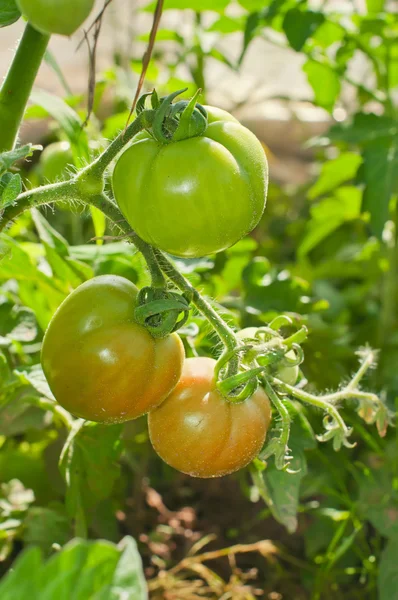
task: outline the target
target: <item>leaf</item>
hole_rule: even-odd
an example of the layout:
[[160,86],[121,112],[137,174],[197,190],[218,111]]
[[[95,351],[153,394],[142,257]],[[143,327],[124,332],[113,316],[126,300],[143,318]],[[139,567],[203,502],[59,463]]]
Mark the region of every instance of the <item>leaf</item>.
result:
[[32,366],[20,367],[14,370],[14,374],[19,378],[22,383],[28,384],[42,396],[48,399],[56,401],[49,387],[43,371],[41,365],[37,364]]
[[110,426],[78,420],[74,425],[63,449],[60,459],[60,469],[68,487],[66,500],[68,512],[72,518],[78,513],[88,510],[100,501],[110,496],[115,482],[119,478],[120,466],[116,463],[122,449],[120,437],[123,425],[114,425]]
[[54,55],[48,48],[45,53],[44,59],[46,63],[54,72],[57,76],[65,92],[68,96],[72,96],[72,92],[62,72],[61,68]]
[[40,146],[33,146],[32,144],[28,144],[11,151],[0,153],[0,176],[13,166],[16,161],[26,158],[32,155],[34,150],[42,147]]
[[380,13],[384,10],[385,0],[366,0],[366,3],[368,14],[376,14]]
[[272,2],[270,1],[272,0],[238,0],[239,4],[249,12],[252,13],[258,11],[259,11]]
[[390,202],[398,180],[398,137],[388,142],[382,141],[369,144],[365,149],[363,155],[363,163],[360,173],[365,184],[365,189],[363,194],[362,211],[370,213],[370,225],[373,233],[381,240],[384,227],[389,217],[389,212]]
[[338,74],[331,66],[317,62],[309,58],[304,65],[303,70],[306,74],[309,82],[314,92],[314,100],[315,104],[331,112],[340,93],[341,87],[340,79]]
[[108,588],[101,591],[93,600],[122,600],[120,592],[122,590],[126,598],[130,598],[136,600],[147,600],[148,596],[146,583],[143,571],[141,558],[138,552],[137,545],[134,539],[130,537],[126,537],[119,543],[118,548],[122,550],[122,554],[114,573],[112,582]]
[[389,542],[382,553],[379,565],[378,586],[379,595],[378,596],[379,600],[398,600],[398,571],[397,567],[398,545],[398,537],[394,537]]
[[[16,174],[10,174],[6,173],[2,178],[0,182],[0,188],[1,198],[0,205],[3,207],[13,203],[22,191],[22,182],[21,177],[18,173]],[[3,180],[9,175],[5,185],[2,190]]]
[[21,14],[14,0],[0,0],[0,28],[8,26],[14,23],[20,18]]
[[98,209],[96,207],[90,206],[91,217],[92,217],[95,233],[96,238],[98,238],[96,241],[97,245],[102,245],[104,240],[100,239],[104,236],[106,229],[106,218],[104,214]]
[[232,33],[243,30],[245,21],[243,17],[234,17],[234,18],[224,15],[222,15],[215,21],[212,24],[206,31],[213,32],[218,32],[226,35]]
[[42,556],[39,548],[32,548],[24,551],[18,558],[13,568],[0,582],[0,596],[2,600],[26,600],[27,597],[33,600],[38,600],[40,571],[41,571]]
[[301,51],[308,38],[311,37],[325,20],[325,16],[321,13],[308,10],[309,11],[304,11],[297,8],[292,8],[286,12],[283,22],[283,29],[290,45],[297,52]]
[[241,65],[251,42],[256,36],[261,24],[263,23],[262,13],[258,12],[254,12],[247,17],[246,24],[244,29],[244,33],[243,44],[240,56],[238,61],[238,65]]
[[334,125],[329,131],[327,135],[328,140],[332,142],[344,142],[352,144],[365,145],[377,141],[390,140],[398,134],[398,125],[396,121],[385,116],[381,116],[371,113],[357,113],[354,117],[352,121],[347,123]]
[[[230,0],[201,0],[199,5],[197,0],[165,0],[164,6],[164,10],[169,10],[174,9],[179,10],[190,9],[196,12],[209,11],[223,13],[230,2]],[[144,10],[152,13],[156,5],[155,1],[150,3],[151,4],[146,5]]]
[[349,186],[338,188],[335,192],[334,196],[323,200],[311,208],[311,219],[308,223],[305,235],[299,246],[298,251],[299,256],[303,257],[309,253],[327,237],[347,221],[353,220],[359,218],[362,198],[361,190],[355,187]]
[[299,501],[300,484],[302,479],[307,474],[307,467],[305,455],[301,449],[297,448],[292,445],[291,449],[293,457],[288,470],[292,472],[277,470],[274,464],[269,463],[264,471],[254,473],[254,481],[258,488],[259,493],[268,506],[276,520],[285,526],[289,533],[294,533],[297,528],[297,513]]
[[[36,89],[32,91],[30,99],[41,107],[56,120],[68,138],[71,143],[74,154],[80,161],[89,158],[90,154],[87,134],[83,128],[83,123],[79,116],[65,101],[58,97],[43,90]],[[78,161],[76,166],[80,166]]]
[[313,42],[317,45],[325,49],[330,47],[333,43],[339,42],[344,39],[345,34],[345,30],[343,26],[330,20],[326,20],[318,27],[311,37]]
[[326,193],[331,191],[343,183],[354,178],[361,163],[362,159],[358,153],[346,152],[341,154],[336,158],[326,162],[322,165],[322,169],[320,175],[313,186],[308,191],[308,198],[313,199]]
[[57,510],[33,506],[29,509],[24,520],[23,539],[26,544],[39,546],[45,554],[49,554],[54,543],[63,546],[70,538],[71,523],[64,513],[64,511],[61,507]]

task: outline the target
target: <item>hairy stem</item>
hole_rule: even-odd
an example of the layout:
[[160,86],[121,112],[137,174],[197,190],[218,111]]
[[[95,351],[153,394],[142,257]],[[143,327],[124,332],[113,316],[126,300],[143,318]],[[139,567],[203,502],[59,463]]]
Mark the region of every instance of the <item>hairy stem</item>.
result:
[[192,302],[195,306],[207,319],[211,324],[213,328],[217,333],[227,349],[232,350],[239,344],[233,331],[220,316],[211,306],[174,266],[161,251],[154,249],[155,255],[162,270],[166,275],[174,284],[178,288],[183,292],[188,292],[192,298]]
[[0,152],[12,150],[14,146],[29,97],[39,68],[45,53],[50,37],[35,30],[31,25],[27,24],[12,63],[0,91]]

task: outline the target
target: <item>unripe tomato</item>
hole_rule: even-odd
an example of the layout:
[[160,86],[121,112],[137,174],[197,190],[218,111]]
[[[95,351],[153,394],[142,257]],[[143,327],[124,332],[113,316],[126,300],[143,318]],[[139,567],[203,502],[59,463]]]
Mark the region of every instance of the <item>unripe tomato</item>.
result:
[[[299,365],[291,366],[286,366],[278,362],[275,366],[270,366],[271,371],[273,371],[274,376],[289,385],[295,386],[299,375]],[[254,327],[248,327],[238,332],[237,337],[243,340],[247,338],[255,339],[256,333],[258,328]],[[294,351],[290,349],[285,356],[291,360],[296,360],[296,355]],[[260,356],[256,359],[260,366],[264,364]]]
[[268,181],[267,161],[262,145],[252,132],[245,128],[231,115],[222,110],[206,107],[209,117],[209,124],[203,135],[169,143],[165,145],[148,136],[138,136],[118,160],[113,175],[113,187],[116,200],[127,221],[140,237],[150,244],[174,255],[182,257],[198,257],[221,251],[231,246],[257,226],[265,207]]
[[66,179],[68,178],[68,169],[73,168],[73,154],[71,148],[70,143],[66,141],[59,141],[48,145],[43,151],[40,158],[41,177],[47,182],[54,182]]
[[93,9],[95,0],[16,0],[17,5],[22,14],[26,17],[33,27],[43,33],[50,34],[59,34],[69,36],[75,32],[83,23],[87,18]]
[[75,416],[98,422],[111,423],[127,421],[142,415],[162,402],[171,392],[180,378],[184,357],[183,345],[178,335],[174,334],[162,339],[154,339],[144,327],[136,323],[133,318],[138,290],[130,281],[118,276],[103,275],[87,281],[70,294],[55,313],[44,337],[41,359],[44,372],[54,396],[61,405]]
[[270,402],[263,389],[259,388],[249,399],[239,403],[234,403],[227,400],[217,391],[214,373],[216,362],[211,358],[188,358],[185,362],[181,378],[175,389],[165,401],[148,416],[150,439],[155,450],[164,461],[176,469],[194,477],[206,478],[223,476],[243,468],[257,456],[263,446],[271,418]]

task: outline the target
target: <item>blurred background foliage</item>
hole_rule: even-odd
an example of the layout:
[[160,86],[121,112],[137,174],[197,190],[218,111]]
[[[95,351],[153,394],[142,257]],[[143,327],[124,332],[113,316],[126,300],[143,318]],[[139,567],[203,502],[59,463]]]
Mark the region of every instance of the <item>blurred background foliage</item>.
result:
[[[130,536],[137,538],[152,599],[261,598],[272,600],[398,599],[398,448],[395,428],[383,439],[346,407],[345,421],[354,427],[355,448],[335,453],[329,445],[317,443],[314,433],[320,430],[320,415],[291,403],[297,414],[292,432],[293,474],[276,471],[271,461],[261,475],[251,478],[249,470],[217,481],[192,480],[163,465],[150,448],[144,419],[121,426],[106,427],[89,423],[71,430],[69,416],[55,405],[38,363],[43,333],[59,303],[82,282],[97,274],[120,274],[140,286],[149,283],[142,258],[129,243],[119,239],[98,211],[85,212],[81,207],[56,206],[23,214],[0,239],[0,572],[4,574],[24,547],[15,572],[0,582],[0,598],[16,600],[37,584],[37,598],[56,598],[62,569],[68,569],[68,590],[76,589],[76,573],[88,560],[102,585],[87,568],[87,580],[73,598],[118,598],[116,590],[123,585],[133,599],[146,598],[137,551]],[[282,312],[310,329],[302,372],[313,392],[339,387],[356,368],[356,349],[367,344],[380,350],[378,367],[367,377],[366,386],[383,395],[392,411],[396,411],[398,380],[397,278],[398,105],[398,18],[392,3],[376,0],[337,3],[284,0],[168,0],[145,84],[163,94],[187,86],[189,96],[200,86],[203,103],[216,101],[239,117],[264,143],[270,162],[271,179],[267,210],[253,234],[225,252],[198,260],[175,260],[178,267],[193,284],[221,307],[226,318],[237,328],[263,324]],[[45,148],[19,167],[25,187],[62,179],[98,153],[125,125],[137,83],[154,4],[133,7],[122,19],[142,24],[125,46],[115,47],[111,66],[97,73],[92,117],[84,130],[87,94],[73,94],[54,55],[49,52],[46,62],[63,91],[62,97],[36,87],[27,113],[23,136],[36,135]],[[194,314],[181,333],[188,355],[215,354],[218,342],[201,316]],[[298,66],[289,91],[275,94],[280,57]],[[308,81],[308,97],[298,97],[294,83]],[[69,541],[88,532],[91,539],[104,538],[110,543]],[[52,577],[55,586],[46,590],[41,582]],[[7,191],[3,178],[0,194],[4,203]],[[28,578],[34,569],[39,574],[36,584]],[[273,81],[267,80],[274,60]]]

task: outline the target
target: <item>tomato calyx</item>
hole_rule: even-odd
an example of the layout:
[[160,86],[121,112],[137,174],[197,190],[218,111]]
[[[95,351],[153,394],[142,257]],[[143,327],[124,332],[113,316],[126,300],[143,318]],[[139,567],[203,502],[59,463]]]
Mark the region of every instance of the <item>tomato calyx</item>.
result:
[[186,139],[203,135],[207,128],[208,121],[206,108],[196,102],[201,90],[198,90],[191,100],[180,100],[173,104],[173,100],[188,89],[187,88],[177,91],[163,98],[159,98],[155,90],[142,95],[137,103],[137,116],[146,110],[146,104],[147,98],[150,98],[152,110],[156,111],[152,124],[151,133],[157,141],[163,144],[168,144]]
[[137,298],[137,304],[134,314],[134,318],[137,323],[143,325],[154,338],[163,338],[176,331],[184,325],[188,319],[190,308],[190,299],[187,295],[169,291],[163,288],[148,287],[141,288]]

